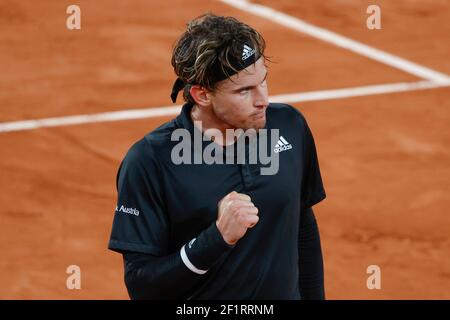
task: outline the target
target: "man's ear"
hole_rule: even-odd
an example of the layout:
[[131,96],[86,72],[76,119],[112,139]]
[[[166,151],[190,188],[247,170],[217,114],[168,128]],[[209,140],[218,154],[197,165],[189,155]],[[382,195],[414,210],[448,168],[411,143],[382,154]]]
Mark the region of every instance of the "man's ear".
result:
[[190,89],[190,94],[196,103],[198,105],[204,107],[209,106],[211,103],[210,96],[210,92],[206,89],[198,85],[192,85]]

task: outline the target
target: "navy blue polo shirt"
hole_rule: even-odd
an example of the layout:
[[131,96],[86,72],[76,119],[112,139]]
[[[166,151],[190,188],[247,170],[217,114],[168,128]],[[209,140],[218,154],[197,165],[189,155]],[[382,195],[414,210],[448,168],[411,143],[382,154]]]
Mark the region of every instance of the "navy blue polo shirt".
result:
[[[121,163],[117,177],[118,198],[109,245],[110,250],[121,252],[127,251],[150,254],[156,256],[164,256],[179,252],[188,271],[201,275],[204,279],[183,298],[198,299],[299,299],[298,279],[299,275],[298,264],[299,254],[298,241],[301,210],[312,206],[326,197],[321,177],[313,136],[303,115],[293,107],[285,104],[270,103],[266,112],[266,130],[279,129],[279,139],[274,143],[268,138],[269,147],[278,153],[279,168],[275,175],[261,175],[261,168],[268,165],[257,162],[210,164],[177,164],[172,161],[172,150],[180,141],[172,141],[172,133],[177,129],[185,129],[194,136],[196,128],[193,124],[190,115],[191,105],[186,103],[179,116],[151,132],[132,146]],[[231,191],[248,194],[259,211],[259,222],[252,228],[233,246],[226,244],[215,224],[218,211],[218,202]],[[203,141],[200,148],[204,150],[213,141]],[[224,148],[224,158],[228,154]]]

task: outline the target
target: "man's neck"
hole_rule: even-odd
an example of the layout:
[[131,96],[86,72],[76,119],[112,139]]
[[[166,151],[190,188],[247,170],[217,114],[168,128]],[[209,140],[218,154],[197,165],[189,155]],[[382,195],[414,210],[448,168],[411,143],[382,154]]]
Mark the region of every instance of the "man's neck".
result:
[[[222,134],[223,139],[220,139],[220,137],[216,137],[213,141],[217,144],[221,145],[221,146],[225,145],[229,145],[234,144],[235,140],[234,136],[227,138],[226,131],[228,129],[235,129],[235,128],[217,118],[213,111],[209,112],[206,112],[196,105],[191,108],[190,116],[195,126],[204,133],[207,129],[214,129],[219,130]],[[196,123],[197,121],[201,121],[201,129]]]

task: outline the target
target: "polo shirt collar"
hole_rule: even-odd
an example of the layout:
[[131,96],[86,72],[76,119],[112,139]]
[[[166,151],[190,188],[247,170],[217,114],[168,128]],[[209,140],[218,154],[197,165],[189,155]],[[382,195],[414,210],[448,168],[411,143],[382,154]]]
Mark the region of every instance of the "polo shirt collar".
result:
[[192,103],[186,102],[182,107],[181,113],[178,115],[177,120],[179,126],[184,128],[188,130],[192,135],[194,130],[194,125],[190,115],[190,113],[194,105]]

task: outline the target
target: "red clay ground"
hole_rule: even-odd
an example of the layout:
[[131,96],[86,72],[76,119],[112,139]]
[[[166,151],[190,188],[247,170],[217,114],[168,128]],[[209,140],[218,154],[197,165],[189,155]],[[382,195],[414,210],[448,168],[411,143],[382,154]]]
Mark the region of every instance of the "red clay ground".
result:
[[[449,88],[294,104],[306,115],[315,136],[328,198],[315,209],[320,226],[325,258],[327,296],[331,299],[420,299],[450,299],[449,183],[450,169]],[[42,1],[37,4],[8,3],[0,5],[0,121],[8,121],[100,112],[171,104],[168,96],[174,76],[170,66],[171,45],[189,19],[207,11],[236,16],[260,30],[267,40],[269,53],[277,63],[271,64],[269,81],[271,94],[277,94],[419,80],[413,76],[305,36],[216,2],[184,1],[133,1],[114,3],[107,1],[78,1],[82,11],[82,31],[69,31],[65,28],[66,8],[71,1]],[[115,204],[115,174],[120,161],[129,146],[146,133],[171,117],[62,127],[0,134],[0,148],[4,151],[0,161],[0,241],[3,258],[0,262],[1,285],[0,298],[49,299],[83,298],[88,299],[128,299],[123,281],[121,256],[106,250]],[[318,25],[440,71],[450,73],[448,37],[449,5],[443,1],[381,1],[383,25],[382,31],[370,31],[365,28],[366,1],[334,1],[320,4],[316,1],[281,1],[267,4]],[[66,289],[66,267],[72,264],[80,265],[82,273],[82,290]],[[382,268],[382,290],[368,290],[366,268],[373,263]]]

